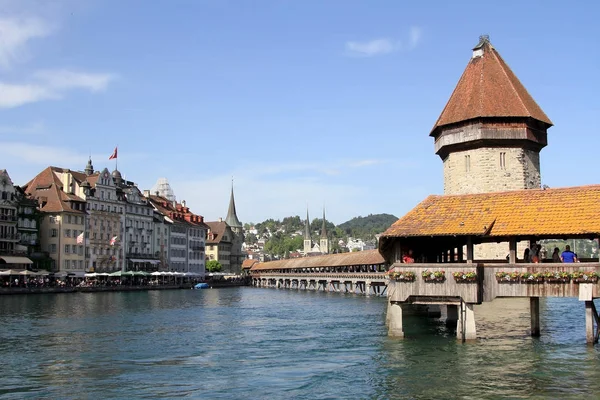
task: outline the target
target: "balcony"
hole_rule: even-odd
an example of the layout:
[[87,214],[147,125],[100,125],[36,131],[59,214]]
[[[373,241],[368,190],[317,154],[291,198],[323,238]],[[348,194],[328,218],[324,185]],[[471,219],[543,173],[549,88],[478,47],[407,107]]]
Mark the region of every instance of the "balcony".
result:
[[12,241],[16,242],[20,240],[21,235],[18,233],[16,234],[0,234],[0,240],[7,241]]
[[21,239],[19,242],[20,244],[30,246],[34,246],[38,244],[38,240],[36,239]]
[[18,217],[13,215],[0,214],[0,221],[12,222],[16,222],[18,219]]

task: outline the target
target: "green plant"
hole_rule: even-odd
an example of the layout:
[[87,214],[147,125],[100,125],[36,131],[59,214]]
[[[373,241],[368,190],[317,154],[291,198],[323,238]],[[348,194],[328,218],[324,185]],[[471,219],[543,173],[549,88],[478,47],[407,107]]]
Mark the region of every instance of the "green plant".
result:
[[453,272],[452,274],[456,282],[475,282],[477,279],[477,273],[474,271],[456,271],[458,272]]
[[415,273],[411,271],[392,271],[394,272],[390,272],[390,279],[397,281],[406,282],[411,282],[415,281],[416,277]]
[[571,274],[571,275],[574,281],[578,283],[583,283],[587,282],[594,283],[598,281],[599,275],[594,271],[576,271]]
[[443,270],[436,270],[434,271],[426,270],[422,272],[422,278],[427,282],[443,282],[445,279],[445,271]]
[[570,281],[571,279],[571,274],[565,271],[546,271],[543,273],[544,279],[548,282],[561,282],[566,283]]
[[524,272],[520,273],[521,282],[526,283],[532,283],[543,282],[544,278],[544,277],[543,273],[539,272],[540,273]]
[[519,272],[515,271],[510,272],[504,271],[497,271],[495,275],[497,280],[500,282],[517,282],[520,280],[520,276]]

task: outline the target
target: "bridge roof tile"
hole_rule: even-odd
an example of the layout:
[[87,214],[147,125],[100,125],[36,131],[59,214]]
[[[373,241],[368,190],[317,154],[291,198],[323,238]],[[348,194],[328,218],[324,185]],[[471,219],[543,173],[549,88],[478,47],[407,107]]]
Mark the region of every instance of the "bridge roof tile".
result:
[[374,265],[386,263],[384,259],[380,254],[378,250],[366,250],[364,251],[325,255],[319,256],[298,258],[274,261],[260,263],[252,266],[251,270],[255,271],[258,270],[285,269],[323,267],[350,266],[365,265]]
[[477,235],[493,237],[526,236],[600,236],[600,185],[583,186],[552,189],[534,189],[504,192],[458,195],[431,195],[392,225],[381,237],[385,237]]

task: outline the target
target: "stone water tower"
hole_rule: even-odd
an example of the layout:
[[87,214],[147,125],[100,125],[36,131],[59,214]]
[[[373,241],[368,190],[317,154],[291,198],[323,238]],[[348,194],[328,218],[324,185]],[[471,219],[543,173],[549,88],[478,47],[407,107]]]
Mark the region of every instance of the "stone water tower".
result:
[[489,36],[481,36],[468,64],[449,100],[430,133],[435,140],[435,150],[444,163],[444,194],[463,194],[541,188],[540,160],[540,150],[547,145],[547,130],[553,123],[537,104],[489,41]]
[[[472,57],[430,134],[435,139],[435,151],[443,161],[445,195],[479,193],[541,188],[540,150],[547,145],[547,130],[553,124],[491,44],[488,36],[482,36],[473,50]],[[508,253],[508,243],[477,245],[475,249],[475,259],[503,259]],[[528,241],[518,244],[519,255],[528,245]]]

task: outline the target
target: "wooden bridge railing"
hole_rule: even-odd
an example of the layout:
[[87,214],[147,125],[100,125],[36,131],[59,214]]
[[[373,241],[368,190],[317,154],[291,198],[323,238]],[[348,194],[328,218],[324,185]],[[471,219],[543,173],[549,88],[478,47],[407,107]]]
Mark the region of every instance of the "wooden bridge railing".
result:
[[600,276],[600,262],[573,264],[553,263],[532,264],[526,263],[511,264],[507,263],[495,264],[490,263],[482,264],[453,263],[441,264],[394,264],[392,271],[388,295],[391,301],[405,302],[416,297],[460,297],[464,301],[470,303],[479,303],[492,300],[497,297],[578,297],[582,300],[590,300],[599,296],[598,274]]

